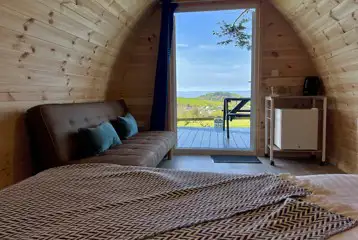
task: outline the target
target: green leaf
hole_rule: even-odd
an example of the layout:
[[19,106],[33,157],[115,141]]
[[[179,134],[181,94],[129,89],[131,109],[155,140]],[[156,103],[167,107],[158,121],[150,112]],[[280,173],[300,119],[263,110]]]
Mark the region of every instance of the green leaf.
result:
[[248,49],[246,50],[251,50],[251,35],[246,33],[247,28],[245,24],[249,22],[249,18],[245,17],[247,14],[251,13],[251,10],[247,9],[232,23],[231,24],[224,21],[219,22],[218,25],[220,25],[220,30],[218,31],[213,30],[213,35],[218,37],[219,38],[224,38],[224,40],[221,40],[216,43],[219,45],[228,45],[232,44],[237,47],[244,48]]

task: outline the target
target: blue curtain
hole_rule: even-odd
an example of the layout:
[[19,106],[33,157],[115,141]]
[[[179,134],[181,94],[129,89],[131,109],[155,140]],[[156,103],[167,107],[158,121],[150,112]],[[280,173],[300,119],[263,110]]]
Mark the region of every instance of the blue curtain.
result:
[[151,116],[151,130],[156,131],[161,131],[165,130],[166,126],[166,122],[168,110],[168,96],[170,73],[170,61],[172,45],[172,41],[174,25],[174,14],[177,4],[173,3],[172,4],[172,0],[162,0],[162,9],[161,30],[160,34],[158,56],[156,74],[155,85],[154,90],[152,111]]

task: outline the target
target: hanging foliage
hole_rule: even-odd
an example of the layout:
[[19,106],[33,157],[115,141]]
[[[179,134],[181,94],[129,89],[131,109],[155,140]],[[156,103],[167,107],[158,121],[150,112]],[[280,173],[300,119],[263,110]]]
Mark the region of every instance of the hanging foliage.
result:
[[246,23],[250,22],[249,21],[248,15],[251,11],[250,9],[246,9],[246,10],[242,12],[238,18],[233,22],[235,23],[228,23],[225,21],[219,22],[218,25],[220,25],[220,31],[213,31],[213,35],[218,37],[221,38],[226,38],[223,40],[218,42],[217,44],[220,45],[227,45],[234,44],[234,46],[251,50],[251,35],[246,32],[247,28]]

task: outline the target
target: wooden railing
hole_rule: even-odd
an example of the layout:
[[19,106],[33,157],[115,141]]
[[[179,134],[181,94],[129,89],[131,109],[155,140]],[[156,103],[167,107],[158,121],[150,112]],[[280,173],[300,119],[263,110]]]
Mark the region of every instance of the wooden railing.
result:
[[177,121],[200,121],[213,120],[218,117],[207,117],[205,118],[178,118]]
[[[213,120],[217,118],[223,118],[221,117],[207,117],[203,118],[178,118],[177,121],[202,121]],[[250,116],[249,114],[247,118],[250,118]]]

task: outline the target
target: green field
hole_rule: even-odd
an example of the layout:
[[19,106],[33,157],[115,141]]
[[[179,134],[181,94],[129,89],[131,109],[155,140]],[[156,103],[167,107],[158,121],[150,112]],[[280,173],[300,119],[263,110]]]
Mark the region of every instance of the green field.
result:
[[224,105],[223,104],[223,102],[219,101],[208,100],[197,98],[186,98],[180,97],[178,98],[177,99],[177,104],[179,105],[183,105],[200,106],[212,106],[216,107]]
[[[240,97],[242,96],[233,93],[225,92],[214,92],[216,93],[211,93],[195,98],[185,98],[181,97],[177,98],[177,109],[178,127],[214,127],[214,120],[188,121],[182,121],[179,119],[187,119],[210,118],[222,118],[223,112],[223,102],[224,98],[229,97]],[[231,127],[241,127],[246,128],[250,127],[250,119],[235,119],[230,124]],[[235,106],[235,102],[229,104],[229,109],[231,109]],[[251,108],[250,103],[243,108],[247,110]]]
[[[207,120],[203,121],[189,121],[191,122],[183,121],[178,121],[177,124],[178,127],[214,127],[214,121],[212,120]],[[230,127],[237,128],[249,128],[250,126],[250,119],[237,119],[230,122]]]

